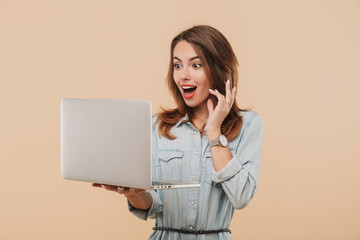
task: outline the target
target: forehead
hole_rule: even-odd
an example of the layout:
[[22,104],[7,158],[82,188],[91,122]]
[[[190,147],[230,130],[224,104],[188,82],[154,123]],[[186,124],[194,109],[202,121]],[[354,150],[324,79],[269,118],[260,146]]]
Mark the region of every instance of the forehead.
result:
[[173,53],[174,57],[176,57],[182,60],[187,60],[195,56],[198,56],[198,54],[196,50],[192,44],[186,41],[182,40],[183,41],[178,42],[175,47]]

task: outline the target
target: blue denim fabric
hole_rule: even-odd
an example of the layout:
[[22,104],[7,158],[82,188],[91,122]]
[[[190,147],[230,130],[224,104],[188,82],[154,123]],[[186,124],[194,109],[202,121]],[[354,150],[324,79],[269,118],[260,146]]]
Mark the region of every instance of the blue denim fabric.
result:
[[[187,115],[176,125],[172,129],[172,133],[177,137],[174,141],[158,135],[158,123],[153,130],[153,166],[153,178],[200,183],[200,188],[177,189],[156,191],[149,191],[153,199],[150,209],[146,211],[135,209],[129,203],[129,210],[138,217],[142,219],[155,218],[157,227],[169,227],[181,229],[212,230],[228,228],[235,209],[241,209],[247,206],[256,192],[259,173],[261,149],[263,130],[263,122],[259,115],[253,111],[239,113],[243,116],[243,125],[239,134],[236,138],[228,143],[229,148],[233,156],[232,160],[220,171],[215,172],[213,165],[209,144],[206,134],[201,137],[200,133],[191,123],[182,121],[187,120]],[[182,234],[176,232],[154,231],[148,239],[232,239],[229,233],[208,234],[204,235]],[[155,123],[156,116],[152,119]]]

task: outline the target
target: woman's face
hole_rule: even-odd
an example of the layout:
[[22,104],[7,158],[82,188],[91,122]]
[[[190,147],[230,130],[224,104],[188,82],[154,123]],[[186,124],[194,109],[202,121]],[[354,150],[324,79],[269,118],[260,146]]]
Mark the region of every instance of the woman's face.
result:
[[174,68],[173,75],[174,80],[182,95],[185,102],[188,106],[193,108],[206,107],[206,101],[209,96],[209,90],[212,86],[210,81],[207,77],[205,73],[205,69],[202,61],[196,52],[192,44],[186,41],[181,41],[174,47],[173,60],[173,64]]

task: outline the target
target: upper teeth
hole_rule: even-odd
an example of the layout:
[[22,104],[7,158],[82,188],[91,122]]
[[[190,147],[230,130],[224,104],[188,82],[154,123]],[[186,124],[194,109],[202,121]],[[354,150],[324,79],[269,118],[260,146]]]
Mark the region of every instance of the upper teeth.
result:
[[194,88],[196,86],[184,86],[181,88],[186,89]]

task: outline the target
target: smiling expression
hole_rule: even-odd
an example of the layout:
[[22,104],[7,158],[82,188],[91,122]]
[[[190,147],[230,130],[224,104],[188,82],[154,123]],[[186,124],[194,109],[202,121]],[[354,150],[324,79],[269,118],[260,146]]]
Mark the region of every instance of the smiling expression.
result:
[[206,74],[203,61],[195,50],[192,44],[188,42],[183,40],[176,45],[174,49],[173,60],[173,64],[174,68],[173,75],[174,80],[179,90],[182,94],[184,100],[186,104],[190,107],[195,108],[206,107],[206,101],[209,96],[209,90],[212,86],[212,85]]

